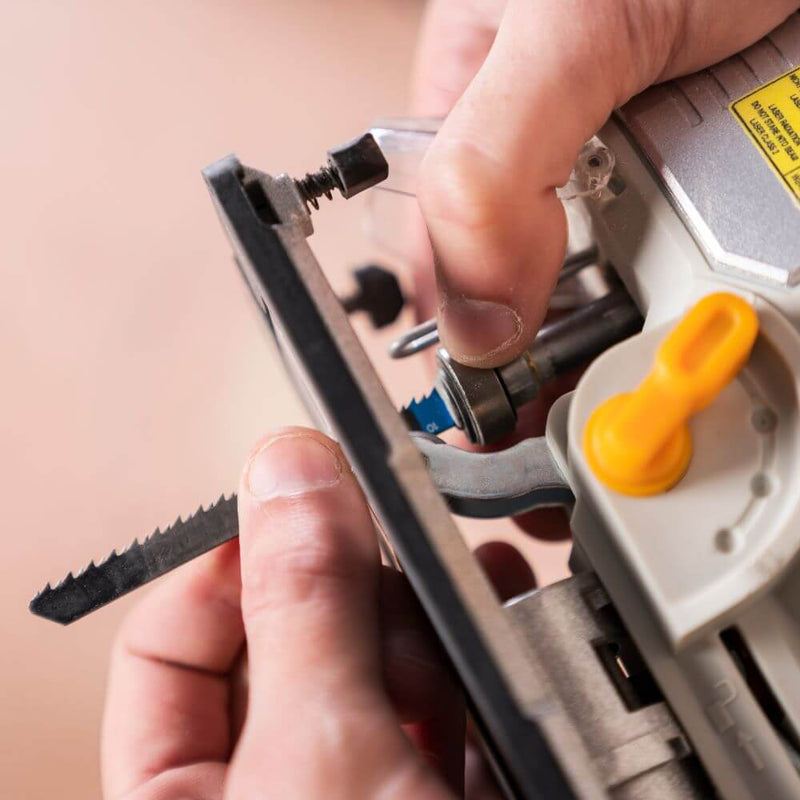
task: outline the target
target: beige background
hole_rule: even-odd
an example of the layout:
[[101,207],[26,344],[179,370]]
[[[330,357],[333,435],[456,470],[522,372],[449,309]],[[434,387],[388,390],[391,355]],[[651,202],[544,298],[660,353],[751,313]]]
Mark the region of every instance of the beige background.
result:
[[[416,0],[260,0],[128,3],[6,0],[0,4],[0,219],[2,403],[2,580],[0,584],[0,796],[11,798],[89,798],[98,796],[97,740],[109,645],[130,598],[65,630],[27,615],[27,600],[42,585],[220,494],[233,488],[250,443],[267,428],[305,420],[240,282],[199,174],[201,167],[231,151],[267,171],[300,173],[319,165],[327,148],[357,134],[376,116],[404,114],[408,73],[423,5]],[[347,288],[347,270],[371,254],[361,230],[363,200],[333,203],[317,216],[313,247],[340,290]],[[388,370],[384,336],[367,343],[398,402],[426,388],[421,363]],[[563,571],[564,545],[539,545],[536,555],[540,579]],[[471,540],[493,535],[502,525],[470,525]]]

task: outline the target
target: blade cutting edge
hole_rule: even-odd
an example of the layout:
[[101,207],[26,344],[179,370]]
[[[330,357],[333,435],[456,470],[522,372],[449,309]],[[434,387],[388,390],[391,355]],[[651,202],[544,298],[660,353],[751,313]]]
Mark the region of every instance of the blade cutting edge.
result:
[[75,576],[70,572],[64,580],[53,588],[48,584],[29,604],[30,611],[39,616],[66,625],[134,590],[215,547],[238,536],[237,496],[222,497],[206,509],[201,508],[186,520],[179,519],[171,526],[162,532],[158,530],[142,542],[136,540],[122,553],[113,552],[106,560],[98,565],[93,562],[84,570]]

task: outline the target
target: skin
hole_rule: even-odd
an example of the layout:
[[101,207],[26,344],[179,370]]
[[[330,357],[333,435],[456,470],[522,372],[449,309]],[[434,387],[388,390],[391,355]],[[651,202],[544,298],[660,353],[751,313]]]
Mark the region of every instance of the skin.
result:
[[[554,188],[565,183],[582,144],[599,130],[614,108],[653,83],[693,71],[713,63],[756,41],[798,7],[795,0],[565,0],[432,0],[421,43],[415,89],[418,114],[446,118],[423,164],[418,194],[436,257],[436,299],[443,342],[456,361],[485,368],[506,363],[526,349],[542,322],[565,248],[566,221]],[[431,279],[420,278],[423,294]]]
[[[118,636],[113,655],[102,742],[103,786],[106,800],[258,800],[262,798],[482,798],[499,797],[465,730],[463,702],[433,635],[403,578],[381,564],[368,506],[338,447],[319,433],[294,427],[268,436],[252,452],[239,486],[240,537],[164,579],[133,611]],[[565,181],[580,146],[599,128],[614,108],[646,85],[708,65],[759,39],[798,6],[782,0],[493,0],[431,0],[422,34],[415,85],[417,112],[447,118],[423,166],[419,196],[436,256],[436,270],[416,274],[421,305],[438,308],[444,344],[461,361],[485,367],[504,363],[523,350],[540,325],[564,249],[566,221],[553,189]],[[478,554],[501,599],[533,586],[533,574],[516,553],[494,543]]]

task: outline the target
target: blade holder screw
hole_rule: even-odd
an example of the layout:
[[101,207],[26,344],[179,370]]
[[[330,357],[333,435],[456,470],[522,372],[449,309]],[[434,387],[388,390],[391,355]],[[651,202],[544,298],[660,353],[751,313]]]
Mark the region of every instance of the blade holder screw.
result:
[[384,180],[388,175],[388,164],[378,144],[369,132],[338,147],[328,151],[328,164],[313,173],[307,173],[304,178],[295,180],[295,185],[307,206],[319,209],[319,198],[323,196],[332,199],[334,189],[339,191],[346,200]]

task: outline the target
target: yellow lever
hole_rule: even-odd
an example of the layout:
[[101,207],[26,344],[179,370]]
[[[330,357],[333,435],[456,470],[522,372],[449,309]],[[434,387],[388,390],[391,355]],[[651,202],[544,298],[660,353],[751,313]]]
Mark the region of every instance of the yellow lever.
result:
[[739,296],[729,293],[716,293],[705,297],[690,309],[659,347],[650,373],[634,391],[612,397],[595,410],[586,425],[583,445],[588,462],[595,475],[606,485],[626,495],[645,496],[663,492],[678,483],[688,467],[692,453],[692,441],[687,422],[692,415],[709,405],[737,374],[748,358],[758,332],[758,318],[752,306]]

